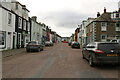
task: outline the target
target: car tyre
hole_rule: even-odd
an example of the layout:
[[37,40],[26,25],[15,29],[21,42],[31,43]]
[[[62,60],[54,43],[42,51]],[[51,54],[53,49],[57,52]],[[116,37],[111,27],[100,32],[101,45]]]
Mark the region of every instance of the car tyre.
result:
[[96,66],[95,65],[93,61],[93,59],[91,55],[89,58],[89,65],[92,67]]
[[43,49],[42,47],[41,51],[45,50]]
[[25,51],[29,52],[31,51],[27,50]]

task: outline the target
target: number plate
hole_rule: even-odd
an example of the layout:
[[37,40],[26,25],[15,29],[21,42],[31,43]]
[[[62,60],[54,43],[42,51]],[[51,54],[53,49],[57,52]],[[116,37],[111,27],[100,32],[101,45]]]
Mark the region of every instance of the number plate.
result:
[[116,54],[107,54],[107,56],[119,56]]

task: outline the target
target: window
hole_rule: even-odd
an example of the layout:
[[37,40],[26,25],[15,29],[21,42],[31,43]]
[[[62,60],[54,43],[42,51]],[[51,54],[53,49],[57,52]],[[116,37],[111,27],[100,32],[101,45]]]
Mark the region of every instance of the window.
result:
[[90,32],[92,32],[92,25],[90,25]]
[[107,37],[107,35],[106,34],[102,34],[101,37],[101,41],[106,41]]
[[16,3],[16,8],[18,11],[18,3]]
[[19,16],[18,23],[18,28],[22,28],[22,20]]
[[93,22],[93,25],[96,26],[96,22]]
[[28,31],[30,31],[30,23],[28,21]]
[[120,31],[120,24],[116,24],[116,31]]
[[120,38],[120,35],[117,35],[114,37],[119,38]]
[[116,13],[116,18],[119,18],[119,13]]
[[26,30],[26,21],[24,19],[23,26],[24,30]]
[[8,13],[8,24],[10,25],[12,22],[12,14],[10,13]]
[[107,22],[101,22],[101,31],[107,31]]
[[4,31],[0,31],[0,48],[3,47],[1,48],[5,47],[5,42],[6,38],[5,33]]

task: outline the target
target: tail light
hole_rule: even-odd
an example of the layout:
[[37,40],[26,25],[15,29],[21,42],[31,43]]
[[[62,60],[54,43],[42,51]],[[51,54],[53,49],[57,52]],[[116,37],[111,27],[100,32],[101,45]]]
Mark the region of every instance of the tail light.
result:
[[99,53],[101,54],[106,53],[100,50],[95,50],[94,53]]

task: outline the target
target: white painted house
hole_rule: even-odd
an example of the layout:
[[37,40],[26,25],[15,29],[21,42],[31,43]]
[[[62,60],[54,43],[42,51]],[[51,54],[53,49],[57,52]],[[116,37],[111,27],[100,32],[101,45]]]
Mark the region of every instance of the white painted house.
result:
[[29,40],[30,42],[30,27],[29,14],[28,16],[29,10],[25,7],[27,6],[23,5],[16,0],[12,0],[11,2],[12,6],[12,10],[15,14],[15,30],[17,37],[17,41],[16,39],[17,45],[16,44],[17,48],[26,47],[26,44]]
[[16,39],[15,30],[15,15],[11,10],[11,3],[9,2],[0,2],[0,50],[12,49],[13,48],[13,44],[15,44],[17,43],[13,41]]
[[31,19],[31,41],[41,41],[42,39],[42,25],[41,24],[37,22],[37,17],[35,16],[34,15]]

